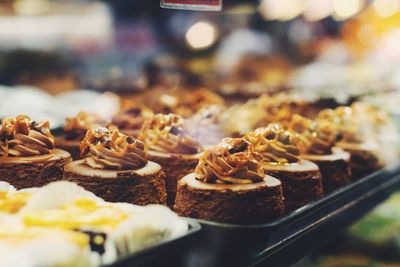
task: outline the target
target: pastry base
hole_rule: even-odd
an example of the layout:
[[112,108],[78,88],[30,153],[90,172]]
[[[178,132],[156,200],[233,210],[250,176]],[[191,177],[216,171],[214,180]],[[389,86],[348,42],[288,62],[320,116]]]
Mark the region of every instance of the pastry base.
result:
[[382,168],[383,166],[379,159],[378,154],[378,145],[375,143],[367,143],[355,144],[339,142],[337,146],[350,153],[351,157],[351,162],[352,180],[357,180],[366,176]]
[[70,153],[73,160],[79,160],[80,158],[80,141],[74,140],[67,140],[63,136],[59,137],[56,137],[55,139],[56,147],[67,151]]
[[165,183],[167,191],[167,204],[171,207],[174,205],[177,188],[177,182],[183,177],[190,173],[194,172],[199,160],[201,153],[191,155],[166,153],[150,151],[148,153],[149,160],[156,162],[161,165],[162,169],[165,174]]
[[339,148],[333,148],[332,154],[326,155],[303,155],[302,158],[309,160],[313,162],[318,165],[322,176],[322,180],[323,188],[325,194],[333,191],[350,183],[352,178],[351,174],[350,159],[350,154]]
[[280,181],[270,176],[265,176],[264,181],[259,183],[251,184],[208,184],[197,180],[193,172],[180,180],[178,184],[178,188],[174,210],[178,215],[188,217],[224,223],[241,224],[259,224],[268,222],[281,216],[284,212],[284,203],[282,187]]
[[0,158],[0,180],[9,183],[18,189],[34,187],[40,187],[56,180],[62,180],[64,165],[72,161],[69,153],[63,150],[55,149],[53,155],[49,155],[29,157],[12,157]]
[[112,170],[94,169],[83,163],[83,159],[69,163],[65,167],[63,179],[69,181],[76,183],[107,201],[112,202],[125,202],[138,205],[157,204],[166,204],[166,192],[164,180],[165,175],[158,164],[150,161],[143,168],[136,170],[126,170],[118,171]]
[[317,165],[307,160],[302,160],[297,163],[287,164],[288,165],[280,164],[272,164],[260,162],[266,174],[270,175],[278,179],[282,182],[283,192],[285,199],[285,211],[290,212],[299,208],[322,196],[323,196],[323,190],[321,174]]

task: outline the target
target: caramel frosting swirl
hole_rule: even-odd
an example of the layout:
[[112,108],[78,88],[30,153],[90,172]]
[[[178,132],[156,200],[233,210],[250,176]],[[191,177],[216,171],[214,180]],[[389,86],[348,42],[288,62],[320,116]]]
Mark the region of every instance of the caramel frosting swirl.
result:
[[195,170],[196,178],[198,180],[207,183],[230,184],[244,184],[257,183],[263,181],[264,175],[263,169],[258,163],[262,156],[254,151],[254,147],[247,141],[241,138],[227,138],[222,140],[222,142],[217,145],[205,150]]
[[250,132],[246,134],[244,138],[254,145],[255,151],[261,154],[263,158],[262,162],[276,163],[281,164],[286,164],[298,162],[300,160],[299,156],[300,152],[297,146],[297,135],[294,134],[284,129],[282,125],[277,123],[274,123],[267,126],[268,127],[258,128],[253,132]]
[[332,154],[332,150],[337,140],[338,135],[332,125],[325,121],[313,121],[300,115],[294,115],[289,125],[289,130],[290,130],[299,134],[299,142],[298,142],[300,151],[304,154],[319,155],[327,155]]
[[25,157],[45,155],[51,154],[55,147],[54,142],[54,138],[50,131],[48,121],[36,122],[29,117],[24,115],[20,115],[15,118],[9,117],[2,120],[0,131],[0,156],[7,157]]
[[143,107],[138,107],[133,107],[119,113],[115,115],[112,119],[112,123],[119,127],[121,129],[127,129],[140,130],[144,123],[147,119],[151,119],[154,114],[153,113],[150,109]]
[[104,127],[97,127],[89,130],[80,145],[81,157],[84,158],[84,163],[95,169],[126,170],[131,169],[139,169],[147,164],[147,157],[144,148],[144,144],[140,141],[132,137],[122,134],[116,129],[112,131]]
[[178,115],[172,114],[165,115],[163,114],[157,114],[150,120],[146,121],[142,128],[141,134],[139,135],[139,139],[144,141],[150,150],[170,153],[191,154],[195,154],[201,151],[201,146],[198,141],[194,138],[183,128],[184,124],[183,118]]
[[66,123],[64,127],[65,138],[68,140],[82,140],[85,136],[87,131],[92,128],[99,126],[105,126],[106,122],[97,114],[84,112],[80,112],[74,117],[69,117],[66,119]]

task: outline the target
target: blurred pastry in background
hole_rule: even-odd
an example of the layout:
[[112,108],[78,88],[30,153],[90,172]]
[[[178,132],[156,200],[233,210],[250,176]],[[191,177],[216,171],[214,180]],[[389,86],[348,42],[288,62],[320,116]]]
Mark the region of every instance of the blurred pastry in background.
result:
[[244,139],[239,138],[233,139],[227,138],[217,145],[205,150],[194,173],[189,174],[180,180],[174,208],[177,213],[182,216],[226,223],[241,224],[256,224],[265,223],[281,216],[284,212],[284,202],[281,181],[265,174],[258,162],[261,158],[260,154],[254,152],[254,147]]
[[229,136],[229,133],[225,133],[222,124],[222,115],[225,110],[225,107],[220,105],[212,105],[207,107],[202,108],[191,117],[185,120],[184,127],[187,131],[191,132],[196,139],[201,145],[205,147],[215,145],[219,143],[223,138]]
[[301,116],[302,115],[294,115],[288,127],[289,130],[299,134],[298,146],[301,153],[302,158],[313,162],[318,165],[322,176],[322,182],[325,195],[326,194],[350,183],[351,181],[350,154],[335,146],[338,139],[338,135],[334,127],[327,121],[322,121],[316,122]]
[[152,118],[154,114],[151,110],[143,106],[135,105],[133,107],[129,108],[118,113],[112,117],[112,123],[117,126],[121,133],[131,136],[136,137],[138,136],[145,121]]
[[161,113],[166,114],[173,113],[181,116],[185,118],[189,117],[195,113],[202,108],[215,104],[216,105],[224,105],[224,99],[217,94],[209,90],[203,89],[178,89],[174,90],[153,90],[146,94],[146,93],[142,95],[141,100],[144,104],[150,108],[156,113]]
[[186,130],[184,128],[184,120],[181,116],[174,114],[170,114],[166,115],[162,114],[156,114],[151,120],[146,121],[138,138],[144,142],[148,150],[148,155],[149,159],[160,164],[166,175],[165,180],[168,198],[168,205],[172,206],[174,202],[176,193],[177,183],[182,177],[194,171],[195,168],[201,155],[202,147],[200,143]]
[[159,164],[148,160],[143,143],[133,137],[124,135],[115,129],[113,131],[103,127],[89,129],[81,143],[80,147],[82,160],[73,161],[65,166],[63,179],[77,183],[86,189],[91,191],[101,198],[111,202],[126,202],[138,205],[157,204],[166,204],[166,192],[164,178],[165,176]]
[[350,107],[343,106],[335,109],[336,110],[330,109],[323,110],[318,114],[317,119],[319,121],[325,121],[331,123],[336,129],[341,138],[339,142],[336,143],[336,146],[350,153],[351,157],[351,169],[353,179],[359,179],[383,167],[383,164],[380,158],[380,154],[378,142],[376,140],[376,125],[371,119],[371,114],[365,113],[364,112],[360,113],[355,111],[354,106]]
[[84,112],[80,112],[74,117],[67,117],[64,127],[64,134],[61,136],[55,138],[56,147],[63,149],[69,152],[74,160],[80,159],[80,143],[85,136],[87,131],[95,127],[102,126],[106,126],[108,123],[97,114]]
[[262,155],[260,163],[266,174],[270,175],[279,179],[282,183],[283,191],[285,199],[285,203],[286,213],[299,208],[320,197],[323,195],[323,190],[321,174],[317,165],[311,161],[300,158],[300,153],[297,142],[297,136],[284,129],[282,125],[278,124],[270,124],[264,128],[259,128],[252,132],[247,133],[244,138],[250,142],[255,147],[255,151]]
[[71,156],[68,152],[55,148],[54,138],[50,130],[48,121],[35,122],[28,116],[21,115],[15,118],[9,117],[2,120],[0,131],[0,179],[11,184],[19,189],[23,188],[41,186],[53,181],[62,179],[64,165],[71,161]]

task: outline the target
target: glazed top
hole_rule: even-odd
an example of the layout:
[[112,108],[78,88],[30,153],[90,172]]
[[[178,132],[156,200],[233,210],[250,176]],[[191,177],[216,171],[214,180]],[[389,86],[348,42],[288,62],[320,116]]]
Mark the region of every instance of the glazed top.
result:
[[115,115],[112,119],[112,123],[119,127],[121,129],[125,129],[140,130],[144,123],[146,119],[151,119],[154,114],[151,110],[143,106],[137,106],[128,109]]
[[80,141],[84,138],[87,131],[93,127],[102,126],[106,125],[106,123],[99,115],[91,113],[84,112],[80,112],[74,117],[69,117],[66,119],[66,123],[64,127],[65,139],[70,140],[76,140]]
[[34,121],[29,117],[24,115],[20,115],[15,118],[9,117],[2,120],[0,131],[0,156],[5,157],[28,157],[33,156],[48,155],[52,154],[55,147],[54,142],[54,138],[49,128],[49,122],[47,121],[38,122]]
[[126,170],[133,170],[141,168],[147,164],[147,157],[144,148],[144,144],[140,141],[132,137],[123,134],[116,130],[110,130],[104,127],[97,127],[87,131],[86,135],[82,141],[80,146],[81,156],[84,160],[84,163],[95,169]]
[[195,154],[201,151],[201,146],[197,140],[190,135],[183,127],[184,122],[183,118],[175,114],[157,114],[152,119],[145,122],[142,129],[139,139],[143,140],[150,150],[169,153],[190,154]]
[[337,140],[337,133],[333,126],[328,122],[323,120],[319,121],[313,121],[309,119],[299,115],[294,115],[289,125],[289,130],[290,130],[299,134],[299,139],[298,146],[302,154],[319,155],[327,155],[332,154],[332,148],[334,147]]
[[259,128],[252,132],[247,133],[244,138],[254,145],[255,151],[261,154],[263,158],[261,162],[284,164],[294,163],[300,160],[299,156],[300,152],[297,146],[297,135],[294,134],[284,129],[282,125],[277,123],[273,123],[263,128]]
[[206,183],[233,184],[244,184],[257,183],[263,181],[264,177],[264,172],[258,162],[261,158],[260,154],[254,152],[254,147],[247,141],[241,138],[227,138],[222,140],[222,142],[217,145],[205,150],[195,170],[196,179]]

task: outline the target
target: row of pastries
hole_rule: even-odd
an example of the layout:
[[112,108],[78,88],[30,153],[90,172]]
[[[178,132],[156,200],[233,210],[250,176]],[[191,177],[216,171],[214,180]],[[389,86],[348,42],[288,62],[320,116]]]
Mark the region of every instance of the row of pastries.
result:
[[[24,115],[3,119],[0,131],[0,179],[10,184],[20,192],[43,186],[43,190],[52,182],[61,180],[76,184],[93,193],[114,208],[114,203],[126,202],[133,207],[155,204],[167,205],[181,216],[213,221],[238,224],[254,224],[270,222],[327,194],[383,167],[379,151],[379,134],[388,118],[380,111],[361,103],[311,113],[306,103],[295,101],[286,95],[264,96],[229,107],[209,96],[194,98],[201,103],[185,105],[185,113],[180,115],[173,113],[178,104],[161,113],[140,103],[130,103],[109,121],[94,114],[82,112],[66,120],[63,134],[54,137],[47,121],[37,122]],[[78,210],[77,214],[71,213],[71,218],[83,216],[87,209]],[[58,206],[72,205],[73,211],[78,202],[73,201],[68,204]],[[29,225],[22,229],[32,230]],[[190,97],[184,93],[181,98]],[[47,197],[57,199],[57,195]],[[168,216],[177,216],[171,212]]]

